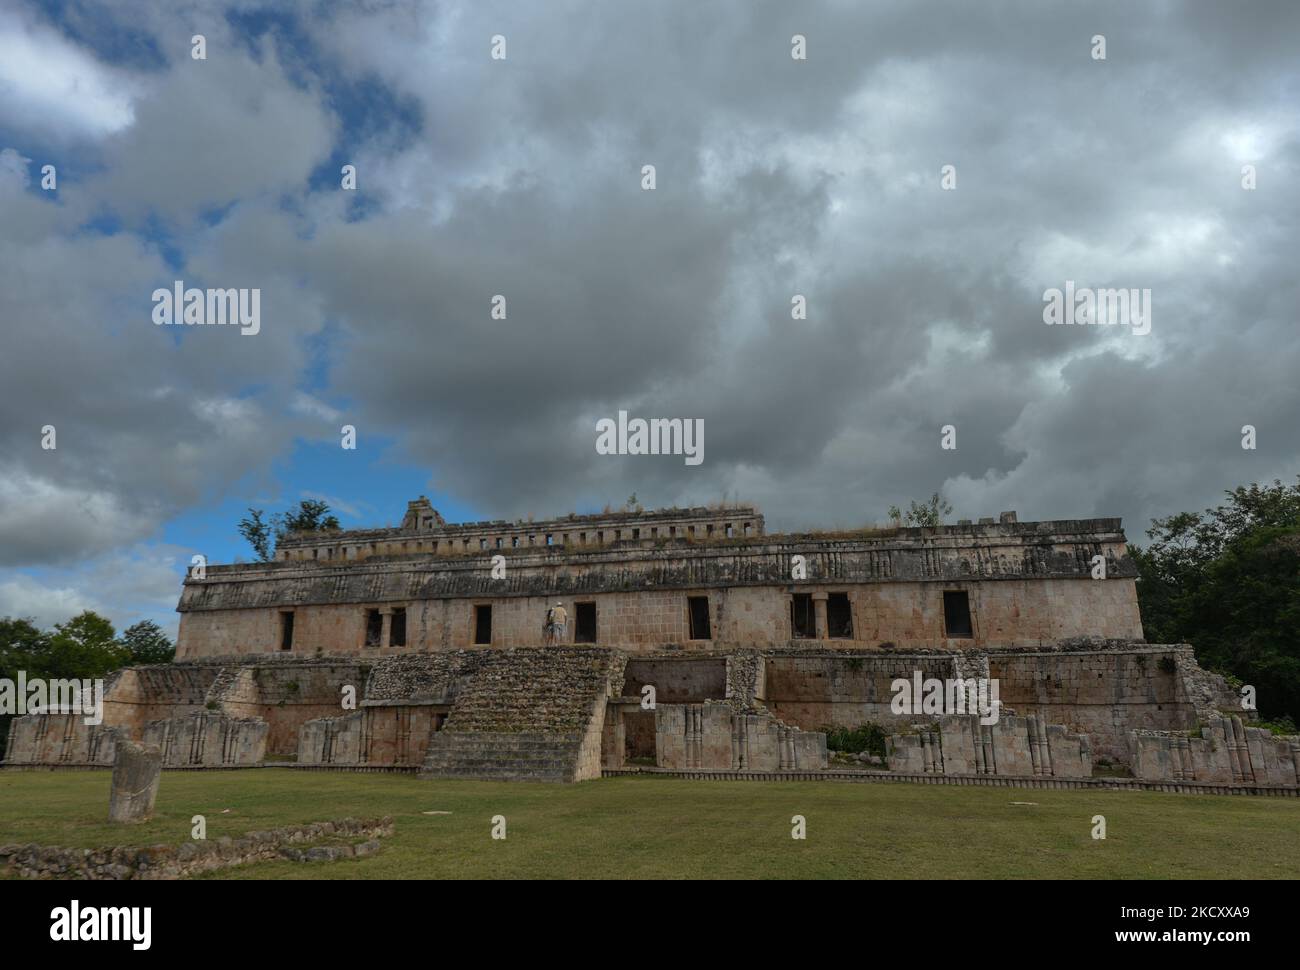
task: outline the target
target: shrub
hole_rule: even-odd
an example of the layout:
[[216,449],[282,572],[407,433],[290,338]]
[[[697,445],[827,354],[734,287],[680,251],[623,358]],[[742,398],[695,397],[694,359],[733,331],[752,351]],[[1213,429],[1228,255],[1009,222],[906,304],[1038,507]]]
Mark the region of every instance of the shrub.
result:
[[889,733],[878,724],[868,722],[854,729],[827,727],[823,729],[827,736],[827,750],[855,754],[865,752],[883,757],[885,753],[885,741]]

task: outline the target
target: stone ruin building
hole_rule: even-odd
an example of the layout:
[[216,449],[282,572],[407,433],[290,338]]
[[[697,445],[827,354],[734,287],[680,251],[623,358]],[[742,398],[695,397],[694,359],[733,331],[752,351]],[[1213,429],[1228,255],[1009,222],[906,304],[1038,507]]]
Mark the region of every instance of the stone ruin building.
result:
[[[665,771],[704,777],[849,777],[872,769],[828,758],[825,729],[874,723],[890,733],[886,763],[874,771],[899,778],[976,783],[1086,784],[1103,765],[1108,779],[1130,768],[1134,781],[1182,790],[1298,792],[1300,741],[1256,728],[1225,681],[1198,668],[1190,646],[1145,643],[1125,537],[1118,518],[1019,522],[1015,513],[948,526],[769,535],[757,510],[748,506],[612,512],[529,522],[446,523],[425,498],[410,503],[400,528],[299,533],[281,542],[273,562],[211,566],[183,583],[176,663],[119,670],[107,681],[103,724],[89,727],[75,714],[30,715],[13,721],[6,767],[108,765],[119,738],[157,743],[168,768],[282,765],[307,769],[418,772],[421,777],[577,781],[619,771]],[[993,724],[972,713],[894,713],[892,684],[917,677],[991,681],[999,685],[1000,715]],[[544,614],[557,601],[569,612],[565,643],[542,647]]]

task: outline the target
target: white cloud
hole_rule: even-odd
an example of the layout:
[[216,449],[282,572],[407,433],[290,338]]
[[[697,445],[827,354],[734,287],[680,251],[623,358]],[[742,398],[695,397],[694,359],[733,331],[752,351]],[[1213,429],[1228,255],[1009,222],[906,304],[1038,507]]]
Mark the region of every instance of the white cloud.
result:
[[94,56],[43,25],[28,23],[12,12],[0,15],[0,120],[17,127],[41,130],[57,139],[99,138],[130,126],[134,119],[134,98],[138,85],[130,76],[98,62]]

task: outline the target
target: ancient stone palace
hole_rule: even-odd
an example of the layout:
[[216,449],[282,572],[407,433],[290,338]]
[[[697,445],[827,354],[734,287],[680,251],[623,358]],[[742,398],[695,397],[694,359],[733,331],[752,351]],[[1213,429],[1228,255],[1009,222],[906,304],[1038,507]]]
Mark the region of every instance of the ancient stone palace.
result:
[[[1258,729],[1223,679],[1199,669],[1189,646],[1145,643],[1126,539],[1117,518],[1020,522],[1015,513],[947,526],[772,535],[757,510],[747,506],[611,512],[538,521],[449,524],[422,498],[410,503],[399,528],[299,533],[280,542],[272,562],[209,566],[183,583],[176,664],[119,670],[107,683],[102,725],[59,711],[15,720],[7,766],[110,764],[118,738],[157,743],[168,767],[287,765],[315,769],[415,771],[423,776],[575,781],[626,769],[737,777],[781,771],[796,777],[846,777],[854,772],[969,780],[989,776],[1079,783],[1105,772],[1131,781],[1294,794],[1300,774],[1300,741]],[[889,735],[885,758],[851,762],[828,754],[826,730],[876,725]],[[958,685],[941,705],[921,685]],[[554,632],[543,628],[557,606],[568,621]]]

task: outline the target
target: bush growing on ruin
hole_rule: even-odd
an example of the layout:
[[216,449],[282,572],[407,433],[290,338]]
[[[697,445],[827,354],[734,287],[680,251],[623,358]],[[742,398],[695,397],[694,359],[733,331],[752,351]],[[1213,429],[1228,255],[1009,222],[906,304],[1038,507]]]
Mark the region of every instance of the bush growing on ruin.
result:
[[827,750],[855,754],[865,752],[882,757],[885,757],[885,742],[889,732],[874,722],[868,722],[856,728],[830,727],[822,728],[827,738]]
[[331,514],[328,503],[320,500],[304,499],[299,502],[298,507],[287,512],[274,514],[268,520],[263,509],[248,508],[249,515],[238,523],[238,532],[252,546],[260,561],[268,562],[273,559],[276,545],[291,534],[340,530],[338,518]]
[[939,492],[934,492],[930,499],[923,503],[912,500],[909,510],[905,513],[897,506],[890,506],[889,515],[894,522],[911,527],[936,527],[942,525],[945,517],[954,510]]

